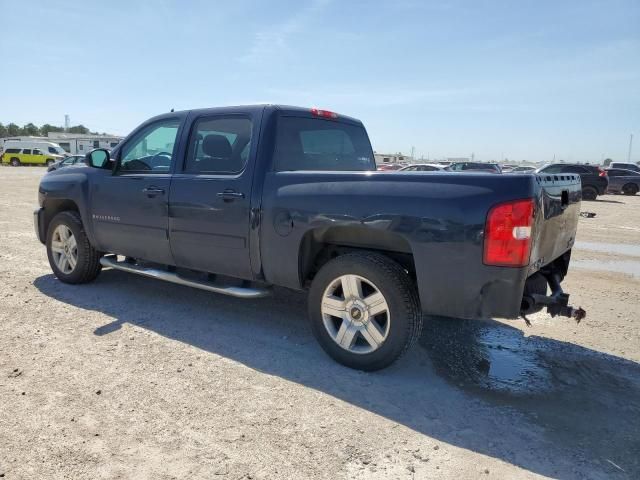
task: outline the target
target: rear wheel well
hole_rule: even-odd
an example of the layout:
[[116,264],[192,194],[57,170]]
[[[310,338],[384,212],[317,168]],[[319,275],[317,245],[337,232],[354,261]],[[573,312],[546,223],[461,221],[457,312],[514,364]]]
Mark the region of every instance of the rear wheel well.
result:
[[44,226],[43,224],[44,232],[45,237],[50,223],[50,221],[59,213],[65,211],[74,211],[80,213],[77,205],[74,201],[70,200],[65,200],[54,199],[47,201],[44,205],[45,212],[44,219]]
[[394,250],[389,249],[389,239],[382,239],[376,244],[375,232],[369,232],[366,245],[359,245],[351,243],[342,243],[338,241],[327,241],[325,237],[329,236],[336,240],[335,235],[319,235],[315,232],[308,232],[301,243],[299,254],[299,266],[301,283],[302,287],[308,287],[319,270],[329,261],[339,256],[351,253],[362,252],[374,252],[383,255],[399,264],[415,282],[416,272],[413,256],[409,245],[402,237],[398,236],[392,241],[396,243]]

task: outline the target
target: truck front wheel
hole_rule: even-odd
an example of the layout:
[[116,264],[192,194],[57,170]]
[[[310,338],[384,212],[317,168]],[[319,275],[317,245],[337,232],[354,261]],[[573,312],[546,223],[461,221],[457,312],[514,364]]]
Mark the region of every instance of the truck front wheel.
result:
[[95,279],[101,271],[100,253],[92,247],[84,231],[80,216],[76,211],[66,211],[58,214],[52,219],[48,227],[46,244],[49,263],[56,277],[65,283],[76,284],[87,283]]
[[352,253],[339,256],[325,264],[316,275],[312,283],[309,296],[309,313],[313,332],[323,349],[336,361],[351,368],[369,371],[379,370],[386,367],[398,359],[419,337],[422,327],[422,317],[418,297],[414,283],[401,266],[383,255],[372,253]]

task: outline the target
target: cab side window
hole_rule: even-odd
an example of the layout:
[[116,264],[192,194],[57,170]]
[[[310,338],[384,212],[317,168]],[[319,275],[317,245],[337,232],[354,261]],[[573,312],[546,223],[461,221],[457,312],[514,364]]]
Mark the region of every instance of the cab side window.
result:
[[189,147],[184,168],[184,173],[201,174],[232,175],[242,171],[247,161],[250,150],[252,131],[252,123],[250,119],[241,117],[204,117],[197,120],[192,130],[189,141]]
[[41,151],[38,149],[34,149],[33,151],[33,155],[43,155]]
[[175,144],[180,123],[179,119],[167,119],[152,124],[146,127],[124,145],[121,152],[120,163],[118,170],[121,173],[169,173],[173,158]]

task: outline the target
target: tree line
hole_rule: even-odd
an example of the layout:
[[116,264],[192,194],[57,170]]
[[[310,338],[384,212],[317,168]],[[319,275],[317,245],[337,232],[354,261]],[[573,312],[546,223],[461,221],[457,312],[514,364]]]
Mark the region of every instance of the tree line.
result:
[[[45,124],[39,127],[32,123],[28,123],[21,127],[13,122],[6,125],[0,124],[0,138],[18,136],[38,136],[47,137],[49,132],[65,132],[64,127]],[[98,135],[98,132],[91,132],[88,128],[81,124],[70,127],[66,132],[77,134],[91,134]]]

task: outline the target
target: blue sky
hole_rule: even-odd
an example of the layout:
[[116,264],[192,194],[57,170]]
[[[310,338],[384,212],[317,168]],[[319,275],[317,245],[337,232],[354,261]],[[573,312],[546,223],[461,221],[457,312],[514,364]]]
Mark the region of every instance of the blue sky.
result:
[[152,115],[175,109],[268,102],[321,107],[363,119],[376,150],[409,153],[413,145],[418,157],[474,156],[479,159],[547,160],[598,161],[605,156],[626,161],[630,133],[635,133],[634,161],[640,161],[640,1],[433,1],[401,0],[381,2],[335,0],[295,1],[139,1],[80,2],[0,0],[0,122],[62,124],[66,112],[73,124],[82,123],[94,130],[124,134]]

